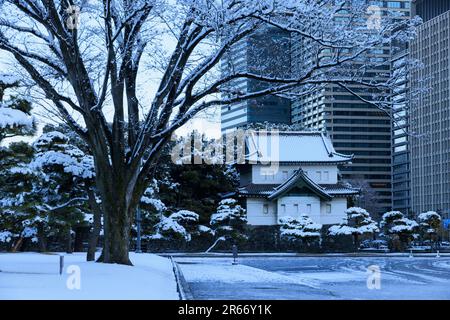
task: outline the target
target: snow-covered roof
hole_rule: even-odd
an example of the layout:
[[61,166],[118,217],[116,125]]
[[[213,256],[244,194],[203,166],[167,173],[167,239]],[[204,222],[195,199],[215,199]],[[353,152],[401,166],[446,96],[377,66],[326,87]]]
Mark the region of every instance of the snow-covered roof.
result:
[[354,155],[345,155],[336,152],[330,139],[321,132],[315,131],[302,131],[288,132],[266,131],[249,131],[246,137],[246,160],[252,163],[271,163],[275,162],[282,163],[348,163],[352,161]]

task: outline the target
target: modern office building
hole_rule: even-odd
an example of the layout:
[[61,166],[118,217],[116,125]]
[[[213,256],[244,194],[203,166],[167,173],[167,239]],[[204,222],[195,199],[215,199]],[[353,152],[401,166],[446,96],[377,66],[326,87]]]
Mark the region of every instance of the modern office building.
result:
[[[411,90],[418,88],[424,79],[429,79],[431,90],[420,96],[418,101],[411,106],[410,123],[410,131],[415,134],[411,139],[411,185],[412,209],[416,214],[428,210],[440,211],[448,214],[450,210],[450,7],[450,1],[417,1],[417,14],[422,15],[425,21],[419,28],[417,39],[410,44],[410,57],[421,60],[424,65],[423,69],[412,73],[410,82]],[[446,12],[439,14],[442,10],[447,10]]]
[[[290,73],[291,62],[290,51],[290,35],[285,31],[271,27],[266,27],[243,39],[233,46],[221,61],[222,73],[227,74],[232,74],[238,72],[248,72],[259,73],[269,76],[284,76]],[[229,105],[225,105],[221,107],[221,126],[222,132],[249,124],[265,122],[291,124],[290,111],[291,105],[289,99],[278,96],[271,95],[240,102]],[[230,87],[230,92],[226,94],[233,97],[233,91],[239,90],[240,93],[252,92],[263,89],[267,84],[258,80],[240,78],[234,81]]]
[[440,15],[445,12],[450,10],[450,0],[414,0],[413,11],[413,15],[417,15],[421,17],[424,23]]
[[[398,210],[408,214],[413,213],[411,206],[411,150],[410,141],[414,135],[413,128],[409,127],[411,105],[404,104],[409,99],[405,96],[409,94],[409,77],[405,77],[394,94],[394,116],[392,136],[392,204],[393,210]],[[418,15],[426,22],[442,14],[450,9],[450,1],[444,0],[414,0],[412,7],[412,16]],[[410,57],[408,48],[401,48],[394,54],[393,65],[393,69],[399,70],[405,68],[405,59]]]
[[[356,185],[361,186],[369,192],[376,195],[375,200],[371,206],[374,214],[381,214],[391,209],[392,205],[391,170],[391,116],[362,101],[336,85],[328,85],[323,88],[294,101],[292,111],[292,123],[300,123],[306,128],[324,131],[330,137],[337,152],[355,155],[352,164],[341,169],[342,178]],[[388,46],[372,49],[371,56],[380,60],[379,66],[371,70],[367,70],[367,74],[371,77],[382,77],[386,72],[391,72],[392,48]],[[292,62],[294,72],[309,60],[307,40],[294,39],[292,44],[293,54]],[[409,18],[411,9],[411,0],[402,0],[400,1],[373,1],[373,5],[378,5],[383,12],[390,10],[400,12],[403,18]],[[366,88],[354,86],[352,90],[360,92]],[[358,67],[356,61],[354,67]]]
[[392,133],[392,206],[393,210],[401,211],[407,215],[411,214],[411,193],[410,170],[410,146],[409,142],[410,138],[409,119],[409,79],[406,61],[409,57],[408,48],[399,48],[401,49],[393,54],[392,69],[404,75],[400,79],[398,86],[393,93],[393,110]]

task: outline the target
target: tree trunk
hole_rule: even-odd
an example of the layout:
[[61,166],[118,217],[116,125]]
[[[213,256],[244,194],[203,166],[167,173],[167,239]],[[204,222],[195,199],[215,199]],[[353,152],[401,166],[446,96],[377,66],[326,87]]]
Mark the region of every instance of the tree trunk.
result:
[[68,226],[66,232],[66,253],[70,254],[73,253],[72,239],[71,230],[72,232],[71,226]]
[[38,225],[37,228],[37,234],[39,250],[41,252],[47,252],[47,241],[46,236],[44,233],[44,228],[42,225]]
[[100,207],[96,201],[95,195],[94,191],[89,187],[87,191],[88,194],[89,202],[93,215],[93,227],[89,235],[88,246],[87,257],[87,261],[95,261],[95,255],[99,237],[101,229],[101,219],[102,213]]
[[11,252],[14,253],[18,251],[21,247],[24,239],[23,237],[20,237],[13,245],[11,249]]
[[359,249],[359,238],[358,234],[354,234],[354,245],[355,251],[358,251]]
[[119,197],[116,193],[116,197],[107,196],[103,197],[104,219],[104,228],[105,236],[103,250],[98,262],[123,264],[128,265],[132,265],[132,264],[129,258],[129,246],[132,214],[129,214],[136,208],[125,205],[126,201],[126,196]]

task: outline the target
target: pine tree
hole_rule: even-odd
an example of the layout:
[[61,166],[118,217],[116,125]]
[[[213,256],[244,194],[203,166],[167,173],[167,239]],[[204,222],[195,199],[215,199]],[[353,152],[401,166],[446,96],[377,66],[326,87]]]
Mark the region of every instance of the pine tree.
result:
[[433,243],[437,242],[437,237],[441,224],[442,219],[440,215],[436,212],[432,211],[421,213],[418,217],[419,226],[421,235],[424,240],[430,240],[430,245],[432,250]]
[[352,235],[355,248],[359,248],[360,236],[365,235],[370,235],[376,232],[380,232],[376,222],[371,218],[369,213],[364,209],[357,207],[351,207],[346,210],[346,214],[347,216],[341,224],[332,226],[328,229],[328,234],[332,236],[341,235]]
[[169,217],[162,216],[160,222],[156,226],[156,234],[155,234],[149,238],[154,239],[161,239],[171,241],[179,241],[183,243],[190,242],[192,239],[192,232],[197,231],[197,227],[199,215],[194,212],[186,210],[180,210],[168,216]]
[[[18,250],[22,244],[24,240],[29,239],[36,240],[34,229],[29,226],[31,217],[28,212],[20,210],[16,212],[9,207],[17,201],[23,202],[23,198],[15,199],[15,196],[23,191],[29,190],[31,185],[32,175],[27,165],[33,157],[34,151],[27,143],[20,142],[18,143],[12,143],[6,147],[0,146],[0,244],[3,243],[6,248],[13,251]],[[13,76],[4,74],[0,74],[0,144],[7,138],[19,136],[29,136],[34,134],[35,130],[35,124],[31,115],[32,105],[28,100],[9,95],[7,100],[5,95],[8,90],[18,88],[19,84],[18,80]]]
[[237,200],[231,198],[227,198],[219,202],[219,205],[215,213],[211,216],[210,225],[213,231],[217,241],[219,239],[233,243],[239,243],[247,240],[245,229],[247,224],[246,211],[239,205]]
[[90,173],[82,177],[78,176],[77,179],[79,183],[79,186],[84,192],[83,196],[86,196],[89,207],[89,213],[85,213],[85,223],[88,223],[89,230],[87,256],[87,261],[95,261],[95,254],[103,225],[102,220],[102,205],[95,183],[95,175],[91,153],[91,151],[86,143],[66,125],[61,124],[57,126],[46,125],[43,130],[46,133],[55,131],[62,133],[67,141],[67,145],[74,147],[81,151],[81,152],[77,159],[83,158],[87,161],[88,171]]
[[27,239],[37,242],[36,230],[33,226],[34,217],[31,210],[26,210],[26,195],[33,189],[33,185],[35,178],[33,171],[28,168],[30,162],[34,156],[34,150],[29,144],[22,142],[12,143],[6,148],[0,148],[0,241],[7,250],[17,251]]
[[6,99],[5,96],[6,91],[11,89],[18,88],[19,84],[18,80],[13,76],[5,74],[0,74],[0,144],[5,138],[9,138],[17,136],[27,136],[35,134],[35,124],[31,116],[32,104],[26,99],[20,98],[13,95]]
[[417,222],[413,220],[406,218],[402,212],[398,211],[391,211],[384,214],[383,213],[382,220],[380,223],[380,227],[384,235],[390,238],[390,248],[395,251],[404,251],[409,243],[413,240],[415,236],[419,226]]
[[308,247],[315,243],[320,242],[321,236],[321,231],[322,225],[315,223],[306,215],[302,215],[297,218],[287,216],[280,218],[280,238],[289,242],[304,244]]
[[[27,157],[15,157],[14,166],[10,166],[6,179],[6,183],[2,190],[2,207],[16,219],[15,230],[20,230],[21,227],[26,226],[26,236],[38,240],[40,251],[47,251],[47,241],[48,237],[66,238],[66,251],[72,252],[72,226],[84,224],[86,219],[86,214],[90,212],[88,205],[88,198],[85,191],[87,185],[94,177],[92,157],[88,156],[78,148],[68,143],[69,138],[59,131],[46,132],[44,127],[44,132],[34,143],[32,149],[28,148]],[[20,239],[25,237],[23,232],[16,232],[16,236]]]
[[[233,192],[238,184],[238,174],[235,167],[221,163],[211,164],[204,163],[206,158],[211,158],[205,153],[200,151],[193,141],[200,141],[203,146],[209,143],[217,143],[199,134],[198,132],[193,132],[188,136],[180,138],[173,142],[165,148],[163,155],[158,163],[158,169],[156,173],[159,187],[159,198],[169,208],[174,210],[183,209],[194,211],[199,214],[199,222],[205,225],[209,224],[211,215],[216,209],[218,204],[221,200],[223,194]],[[186,164],[174,163],[171,158],[171,155],[177,144],[187,145],[191,147],[192,157],[186,160]],[[194,163],[194,154],[198,155],[201,159],[202,163]]]

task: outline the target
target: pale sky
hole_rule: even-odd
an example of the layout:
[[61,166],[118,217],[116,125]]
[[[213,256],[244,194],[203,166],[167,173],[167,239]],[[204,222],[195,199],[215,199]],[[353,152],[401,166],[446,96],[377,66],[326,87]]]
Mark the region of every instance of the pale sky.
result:
[[[216,108],[201,113],[181,128],[177,130],[176,134],[180,135],[184,135],[193,130],[197,130],[201,133],[205,133],[208,137],[215,138],[220,137],[220,108]],[[152,99],[156,90],[158,83],[158,79],[152,79],[144,82],[141,86],[142,89],[139,93],[145,92],[146,93],[143,99],[141,99],[141,104],[148,105]],[[0,49],[0,73],[10,73],[12,69],[8,66],[14,65],[14,59]],[[33,110],[35,114],[34,116],[38,123],[39,132],[45,124],[50,122],[49,120],[35,113],[45,113],[44,109],[36,105]],[[105,115],[108,121],[112,120],[113,112],[112,108],[105,107]],[[29,138],[17,137],[19,138],[9,139],[7,142],[20,140],[29,141],[35,138]]]

